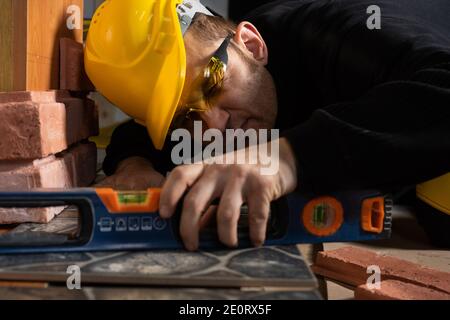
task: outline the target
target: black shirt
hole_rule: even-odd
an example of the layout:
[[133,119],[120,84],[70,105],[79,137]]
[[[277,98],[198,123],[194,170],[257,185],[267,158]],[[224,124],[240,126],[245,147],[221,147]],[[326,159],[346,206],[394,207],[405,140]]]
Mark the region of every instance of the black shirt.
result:
[[[266,42],[269,50],[269,70],[276,84],[279,106],[279,113],[276,126],[293,146],[299,165],[299,188],[304,191],[325,192],[338,189],[363,188],[375,188],[390,189],[417,184],[444,174],[450,171],[450,0],[378,0],[297,0],[271,3],[257,9],[249,15],[248,20],[256,25]],[[133,122],[129,122],[116,129],[103,168],[108,175],[114,173],[118,163],[130,156],[147,157],[162,174],[171,169],[170,145],[161,152],[155,150],[145,128]],[[381,30],[370,30],[366,24],[368,18],[367,7],[375,4],[381,8]]]

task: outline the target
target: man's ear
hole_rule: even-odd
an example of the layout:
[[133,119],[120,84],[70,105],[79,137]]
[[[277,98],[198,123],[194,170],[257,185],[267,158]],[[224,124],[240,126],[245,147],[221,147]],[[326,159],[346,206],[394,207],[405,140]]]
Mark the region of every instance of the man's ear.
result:
[[255,26],[249,22],[244,21],[239,24],[237,28],[236,33],[233,40],[248,51],[256,60],[266,66],[268,62],[268,50],[266,44],[264,40]]

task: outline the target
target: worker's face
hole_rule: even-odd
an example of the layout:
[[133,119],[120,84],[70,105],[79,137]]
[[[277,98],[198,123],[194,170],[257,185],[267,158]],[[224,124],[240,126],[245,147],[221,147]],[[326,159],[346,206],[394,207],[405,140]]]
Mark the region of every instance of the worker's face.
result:
[[[223,87],[206,112],[196,113],[192,120],[202,120],[204,124],[204,129],[218,129],[223,132],[227,129],[272,129],[275,123],[277,112],[276,90],[272,78],[265,67],[268,59],[267,48],[262,38],[254,26],[245,22],[239,25],[233,41],[242,49],[240,53],[231,44],[228,48],[229,61],[224,80]],[[187,75],[183,96],[189,95],[189,90],[194,80],[203,72],[209,61],[224,39],[220,39],[215,43],[205,44],[196,39],[194,32],[188,32],[185,36],[185,40],[187,55]]]

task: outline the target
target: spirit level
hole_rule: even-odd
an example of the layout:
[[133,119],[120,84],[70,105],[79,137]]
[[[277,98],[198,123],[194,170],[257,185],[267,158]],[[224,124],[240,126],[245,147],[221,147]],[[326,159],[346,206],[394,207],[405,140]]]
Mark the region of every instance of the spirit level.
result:
[[[76,235],[71,237],[55,234],[25,234],[17,233],[0,235],[0,254],[97,251],[177,249],[184,248],[179,235],[180,214],[175,215],[172,219],[166,220],[161,219],[158,213],[160,189],[153,189],[143,192],[120,192],[109,189],[75,189],[70,191],[48,190],[25,192],[0,192],[0,207],[5,208],[25,207],[29,208],[71,205],[77,206],[80,213],[80,228]],[[391,233],[391,199],[382,193],[374,191],[357,191],[355,192],[339,192],[324,196],[317,196],[294,193],[274,202],[271,207],[271,212],[265,245],[284,245],[305,243],[365,241],[389,238]],[[222,248],[214,229],[207,229],[200,234],[200,249]],[[247,210],[243,207],[240,225],[239,240],[239,247],[251,246],[246,225]]]

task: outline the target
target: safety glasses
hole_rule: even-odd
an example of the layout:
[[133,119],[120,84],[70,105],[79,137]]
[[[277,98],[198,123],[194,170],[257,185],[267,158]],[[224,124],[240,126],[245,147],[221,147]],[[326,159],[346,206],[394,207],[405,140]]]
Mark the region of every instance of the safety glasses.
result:
[[171,128],[173,130],[184,127],[186,122],[191,122],[193,118],[193,114],[196,114],[208,111],[214,104],[215,99],[218,97],[222,89],[228,63],[228,54],[227,50],[230,44],[233,35],[229,35],[222,43],[218,49],[211,58],[208,64],[195,80],[192,83],[189,94],[180,106],[176,114],[172,123]]

